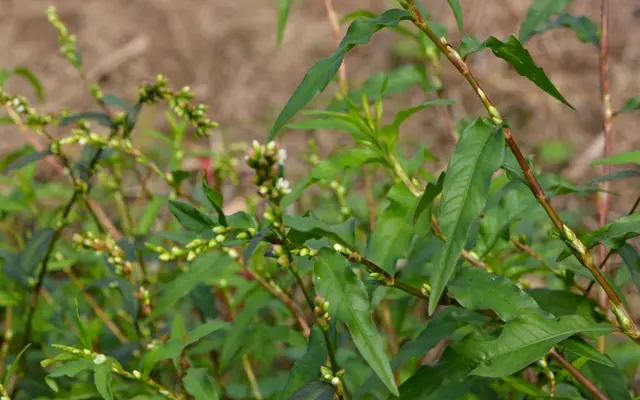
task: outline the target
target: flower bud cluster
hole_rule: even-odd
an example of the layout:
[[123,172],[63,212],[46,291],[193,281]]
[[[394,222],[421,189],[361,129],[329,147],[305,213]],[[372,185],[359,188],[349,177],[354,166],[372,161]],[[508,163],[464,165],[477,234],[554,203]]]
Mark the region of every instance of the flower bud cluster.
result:
[[47,9],[47,18],[50,23],[58,32],[58,41],[62,55],[75,67],[79,68],[83,65],[76,47],[76,36],[71,34],[59,17],[55,7],[52,6]]
[[210,119],[206,116],[207,106],[202,104],[194,105],[192,102],[194,96],[191,90],[188,86],[183,87],[180,91],[174,91],[168,88],[168,79],[162,75],[158,75],[155,82],[144,86],[140,89],[139,96],[139,102],[142,104],[152,104],[161,100],[165,100],[169,101],[169,105],[173,112],[180,117],[184,117],[191,122],[195,129],[196,136],[209,136],[212,129],[216,128],[218,124]]
[[303,257],[307,257],[311,258],[316,256],[316,255],[320,252],[316,249],[305,247],[301,247],[303,248],[293,249],[291,250],[291,254]]
[[253,181],[258,187],[258,194],[263,198],[273,201],[278,201],[285,195],[291,192],[290,182],[284,179],[280,176],[280,168],[284,165],[287,155],[286,150],[282,149],[276,142],[270,142],[265,145],[260,145],[257,141],[253,141],[251,148],[245,157],[248,165],[257,172]]
[[77,233],[73,235],[73,240],[78,248],[89,250],[94,250],[97,255],[106,255],[109,263],[113,265],[118,276],[130,277],[132,272],[132,264],[128,261],[126,261],[124,252],[110,235],[107,235],[103,238],[95,237],[93,233],[89,232],[84,236]]
[[328,312],[330,304],[321,296],[317,296],[315,302],[314,313],[316,320],[321,328],[326,331],[329,327],[329,322],[331,318]]
[[341,396],[344,392],[343,381],[343,377],[345,373],[344,369],[339,371],[334,374],[330,367],[325,366],[321,366],[320,370],[322,377],[322,379],[331,384],[336,388],[336,393]]
[[[192,261],[200,254],[208,250],[218,247],[230,257],[236,259],[239,255],[234,248],[219,246],[227,240],[227,234],[234,228],[221,226],[217,226],[211,229],[217,235],[210,239],[197,238],[188,243],[184,248],[174,246],[169,249],[150,243],[145,243],[146,247],[157,253],[160,260],[165,262],[181,260]],[[251,236],[255,236],[256,232],[252,227],[249,230],[240,234],[245,233],[248,238],[251,231]]]
[[48,114],[42,115],[38,114],[36,110],[30,106],[26,97],[14,95],[7,92],[0,88],[0,103],[6,104],[14,110],[27,126],[40,130],[54,122],[54,118],[52,114]]
[[152,310],[151,307],[151,302],[150,295],[148,290],[142,286],[140,286],[136,294],[136,296],[139,300],[142,305],[142,316],[146,317],[150,315]]

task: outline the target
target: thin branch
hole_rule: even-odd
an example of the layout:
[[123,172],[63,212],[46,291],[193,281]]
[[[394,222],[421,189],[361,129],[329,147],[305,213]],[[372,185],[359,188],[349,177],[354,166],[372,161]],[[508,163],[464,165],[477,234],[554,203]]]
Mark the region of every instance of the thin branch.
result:
[[[341,33],[339,19],[334,9],[332,4],[332,0],[325,0],[325,7],[330,24],[336,41],[339,45],[341,41]],[[347,71],[346,67],[346,63],[343,59],[339,71],[339,82],[342,94],[347,96],[348,90]]]
[[572,364],[554,349],[550,350],[549,355],[555,360],[564,368],[581,384],[596,398],[600,400],[609,400],[609,398],[592,382],[587,378]]
[[576,235],[562,220],[550,202],[512,134],[511,129],[505,126],[502,117],[472,74],[467,63],[463,60],[455,49],[447,43],[446,39],[438,37],[432,30],[415,5],[414,0],[407,0],[406,6],[412,18],[412,22],[429,38],[448,59],[451,63],[467,81],[477,94],[495,125],[502,127],[506,142],[522,170],[529,187],[538,202],[543,208],[556,228],[564,242],[571,250],[581,264],[588,269],[605,291],[613,307],[613,311],[624,333],[640,343],[640,332],[625,307],[617,293],[602,273],[596,266],[591,255],[585,246]]

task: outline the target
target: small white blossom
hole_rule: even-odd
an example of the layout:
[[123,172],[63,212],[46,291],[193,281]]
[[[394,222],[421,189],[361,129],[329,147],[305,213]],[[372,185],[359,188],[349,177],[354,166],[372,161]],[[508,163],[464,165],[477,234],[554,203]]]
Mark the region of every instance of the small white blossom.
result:
[[159,390],[159,394],[163,396],[167,396],[167,397],[169,396],[169,392],[167,390],[161,389],[163,390]]
[[107,360],[106,356],[103,354],[97,354],[93,360],[93,363],[97,365],[102,364]]
[[278,164],[282,166],[283,166],[285,162],[287,157],[287,153],[286,149],[280,149],[278,152]]
[[291,192],[290,183],[289,181],[282,178],[279,178],[276,184],[276,189],[277,189],[282,193],[287,194]]
[[141,374],[138,370],[134,370],[133,369],[132,374],[136,379],[140,379],[141,378]]

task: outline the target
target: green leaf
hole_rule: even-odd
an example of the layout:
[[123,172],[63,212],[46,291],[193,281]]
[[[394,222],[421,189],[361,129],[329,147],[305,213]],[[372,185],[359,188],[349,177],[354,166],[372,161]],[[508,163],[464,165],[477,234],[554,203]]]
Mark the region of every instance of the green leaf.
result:
[[[581,240],[586,247],[590,249],[600,243],[604,244],[608,248],[616,250],[625,245],[626,241],[640,235],[640,212],[637,212],[623,217],[616,221],[606,225],[596,230],[583,235]],[[562,261],[572,254],[570,250],[564,249],[558,257],[556,261]]]
[[573,315],[550,319],[534,315],[524,315],[519,318],[510,321],[505,324],[499,337],[493,340],[484,340],[475,335],[468,337],[459,344],[453,345],[456,352],[477,365],[471,374],[488,377],[500,377],[513,374],[543,356],[557,343],[578,333],[598,335],[606,334],[612,331],[613,327],[607,324],[594,324],[579,316]]
[[49,227],[35,231],[30,237],[20,255],[20,264],[21,268],[25,273],[32,274],[35,272],[36,268],[44,258],[48,252],[49,248],[52,244],[55,236],[55,231]]
[[111,368],[108,362],[95,366],[94,371],[94,383],[99,394],[106,400],[113,400],[113,395],[111,387],[111,382],[112,378],[111,373]]
[[188,393],[193,396],[195,400],[217,400],[219,397],[217,386],[214,379],[210,376],[207,368],[198,368],[190,367],[187,371],[187,373],[183,379],[183,383]]
[[282,43],[284,37],[284,33],[288,18],[290,10],[293,0],[279,0],[278,15],[277,40],[277,46],[279,47]]
[[54,378],[65,376],[73,378],[74,377],[81,372],[94,369],[95,365],[92,360],[86,359],[76,359],[64,363],[57,366],[48,374],[49,377]]
[[599,47],[600,43],[600,36],[597,27],[591,19],[585,16],[575,16],[567,13],[563,13],[554,20],[548,22],[538,29],[535,34],[541,34],[549,30],[557,28],[567,28],[573,30],[580,41],[587,44],[593,44]]
[[188,230],[193,232],[200,233],[217,225],[216,221],[211,216],[200,211],[193,206],[186,203],[173,200],[169,200],[169,209],[183,227]]
[[81,342],[85,349],[93,350],[92,339],[89,333],[81,319],[79,313],[77,298],[74,298],[75,308],[74,319],[79,332],[79,337]]
[[513,388],[522,393],[537,399],[546,397],[549,394],[533,384],[528,382],[522,378],[515,376],[506,376],[501,378],[503,381]]
[[323,296],[329,303],[329,314],[335,319],[345,321],[355,344],[364,359],[380,378],[392,394],[399,395],[381,336],[371,318],[369,303],[364,285],[355,275],[349,267],[347,260],[340,255],[328,249],[322,249],[314,266],[314,285],[319,295]]
[[284,215],[283,219],[284,225],[296,231],[305,233],[304,239],[314,238],[319,239],[324,237],[351,248],[355,248],[355,239],[352,224],[349,220],[342,224],[334,225],[330,225],[312,216],[301,217],[303,216]]
[[333,400],[335,391],[335,388],[330,384],[326,382],[318,380],[307,384],[295,391],[288,400]]
[[103,112],[84,112],[80,113],[74,114],[63,118],[59,121],[59,126],[66,126],[82,121],[94,121],[103,126],[111,128],[112,126],[112,122],[111,117],[107,114]]
[[459,2],[459,0],[448,0],[449,5],[453,12],[460,32],[461,34],[464,30],[464,28],[463,17],[462,8]]
[[[607,395],[610,400],[631,400],[631,397],[627,389],[629,387],[624,375],[617,367],[611,367],[592,361],[588,361],[583,365],[578,368],[585,376]],[[570,357],[569,361],[575,362]]]
[[595,185],[599,184],[603,182],[619,180],[623,179],[640,177],[640,170],[624,170],[620,171],[614,172],[586,182],[586,185]]
[[384,142],[388,145],[389,149],[393,149],[399,135],[399,130],[401,125],[414,114],[428,107],[439,105],[450,105],[456,103],[451,100],[445,99],[440,99],[436,100],[424,102],[416,106],[399,111],[396,115],[392,124],[383,127],[382,132]]
[[628,244],[624,244],[618,251],[629,271],[635,285],[638,290],[640,290],[640,258],[636,249],[632,246]]
[[415,224],[417,220],[423,211],[427,210],[427,220],[430,221],[431,217],[433,203],[436,197],[442,192],[443,184],[446,172],[442,172],[439,177],[436,183],[429,182],[420,199],[413,216],[413,223]]
[[511,64],[520,75],[527,78],[541,89],[564,104],[573,109],[574,108],[562,95],[549,79],[542,68],[538,67],[533,60],[530,54],[520,43],[514,36],[511,36],[507,42],[503,42],[493,37],[486,40],[485,46],[491,49],[495,55]]
[[636,110],[640,109],[640,96],[635,96],[629,99],[628,99],[624,106],[618,111],[614,114],[627,113],[632,112]]
[[450,292],[463,307],[473,310],[491,309],[497,313],[501,320],[506,322],[519,317],[523,314],[532,314],[549,317],[548,313],[544,312],[533,298],[506,278],[494,275],[480,268],[474,267],[464,267],[459,270],[447,286]]
[[160,196],[156,196],[149,202],[145,204],[144,213],[135,225],[135,229],[137,234],[142,235],[146,235],[150,232],[157,220],[158,215],[167,201],[166,199]]
[[549,312],[557,317],[574,315],[578,315],[590,322],[594,323],[598,320],[594,311],[595,303],[591,300],[579,294],[564,290],[555,290],[543,288],[528,289],[526,292],[533,297],[543,310]]
[[480,214],[487,200],[492,176],[502,163],[504,151],[504,140],[500,129],[496,129],[481,119],[476,119],[463,133],[450,159],[444,180],[438,220],[446,241],[437,256],[432,273],[431,288],[431,294],[429,300],[429,315],[434,312],[447,283],[454,271],[457,262],[464,247],[472,223]]
[[607,355],[600,352],[591,345],[587,343],[583,340],[577,337],[573,337],[563,341],[558,344],[558,347],[563,350],[569,351],[580,357],[585,357],[595,362],[611,367],[615,367],[615,365],[611,359]]
[[203,190],[208,200],[210,205],[217,211],[218,215],[218,220],[222,226],[228,226],[227,220],[224,213],[222,208],[223,202],[223,198],[222,194],[217,191],[213,188],[209,186],[205,174],[205,179],[203,183]]
[[600,159],[591,163],[592,166],[603,165],[603,164],[612,165],[629,164],[631,163],[640,164],[640,150],[633,150],[631,151],[614,155]]
[[3,171],[5,173],[7,173],[14,170],[18,170],[34,162],[39,161],[52,153],[48,150],[43,151],[32,151],[28,153],[23,155],[9,163]]
[[214,332],[225,327],[226,323],[214,320],[203,324],[195,328],[184,337],[173,337],[168,341],[164,343],[156,345],[151,351],[146,353],[142,361],[143,367],[143,376],[147,377],[159,361],[178,358],[185,348],[195,343]]
[[24,355],[31,345],[31,343],[26,344],[22,349],[17,355],[13,361],[13,363],[9,365],[8,369],[3,381],[5,386],[9,380],[13,377],[17,370],[19,363],[20,360]]
[[118,107],[125,111],[128,111],[133,107],[121,98],[115,95],[111,94],[107,94],[102,97],[102,101],[106,104],[113,105]]
[[484,43],[480,42],[478,39],[473,36],[469,35],[465,35],[465,36],[461,38],[458,50],[459,53],[462,58],[465,59],[470,55],[476,52],[478,52],[484,49]]
[[269,133],[268,141],[272,141],[275,136],[294,115],[308,104],[316,95],[324,90],[331,81],[339,68],[346,53],[355,46],[367,44],[375,32],[386,27],[393,27],[398,25],[400,21],[409,19],[410,15],[407,11],[399,9],[391,9],[372,19],[358,19],[352,23],[337,49],[331,55],[315,64],[307,73],[302,82],[297,88],[277,118]]
[[215,252],[210,252],[205,255],[201,255],[189,266],[188,270],[184,272],[170,282],[167,286],[162,289],[157,302],[154,306],[151,317],[154,318],[162,314],[191,292],[192,289],[200,283],[206,282],[220,276],[232,261],[228,256]]
[[39,80],[28,68],[24,67],[18,67],[13,70],[13,74],[24,78],[31,84],[35,91],[36,95],[40,100],[44,100],[45,95],[44,94],[44,88]]
[[322,331],[318,324],[314,324],[312,327],[308,346],[306,351],[302,357],[295,362],[292,368],[285,386],[280,394],[280,399],[288,399],[291,394],[301,387],[318,379],[318,374],[321,366],[324,365],[328,355],[328,353]]
[[560,13],[566,9],[571,2],[571,0],[534,0],[531,5],[521,26],[518,38],[521,43],[524,43],[537,33],[540,27],[544,25],[552,16]]

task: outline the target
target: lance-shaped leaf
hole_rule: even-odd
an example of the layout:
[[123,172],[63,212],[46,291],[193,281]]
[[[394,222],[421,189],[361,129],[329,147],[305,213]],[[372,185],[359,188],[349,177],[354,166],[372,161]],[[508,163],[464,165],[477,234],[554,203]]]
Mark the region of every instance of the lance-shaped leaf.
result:
[[[628,383],[623,373],[616,367],[609,366],[590,360],[579,366],[579,370],[605,394],[611,400],[632,400],[628,390]],[[566,354],[569,361],[576,363],[578,362],[568,354]]]
[[618,251],[629,271],[635,285],[640,291],[640,257],[636,249],[632,246],[628,244],[624,244]]
[[334,77],[340,66],[346,53],[355,46],[367,44],[375,32],[386,27],[395,27],[403,20],[409,19],[410,15],[407,11],[399,9],[392,9],[386,11],[375,18],[369,19],[358,19],[352,23],[337,49],[329,56],[316,63],[306,74],[302,82],[297,88],[279,115],[270,131],[268,140],[272,140],[284,125],[299,111],[308,104],[311,99],[324,90]]
[[173,200],[169,200],[169,209],[183,227],[188,230],[193,232],[200,233],[207,229],[217,225],[217,222],[214,217],[201,211],[189,204]]
[[448,0],[449,5],[453,12],[460,32],[462,33],[464,29],[463,15],[461,6],[459,0]]
[[618,111],[617,110],[616,114],[632,112],[636,110],[640,109],[640,96],[635,96],[629,99],[628,99],[624,106]]
[[485,205],[488,195],[492,176],[502,163],[504,151],[504,143],[502,132],[479,118],[471,124],[463,133],[457,145],[449,162],[444,181],[438,220],[446,241],[437,256],[431,278],[431,295],[429,301],[429,314],[433,313],[449,279],[453,273],[457,262],[464,247],[472,223],[480,214]]
[[591,360],[610,367],[614,367],[615,365],[608,355],[602,353],[580,338],[572,337],[559,343],[558,346],[561,350],[566,350],[578,356],[585,357]]
[[184,386],[188,393],[196,400],[215,400],[219,399],[217,386],[208,369],[206,368],[196,368],[192,367],[188,369],[186,374],[183,379]]
[[554,15],[558,14],[566,9],[571,2],[571,0],[534,0],[531,5],[523,22],[521,25],[518,38],[521,43],[524,43],[537,33],[538,30]]
[[491,49],[496,56],[511,64],[520,75],[525,77],[535,84],[541,89],[564,104],[573,109],[574,108],[562,95],[549,79],[542,68],[538,67],[533,60],[530,54],[513,35],[507,42],[503,42],[493,37],[491,37],[485,41],[485,46]]
[[578,39],[584,43],[591,44],[598,46],[600,45],[600,36],[597,27],[591,19],[585,16],[577,16],[566,13],[563,13],[554,20],[547,23],[536,31],[535,34],[540,34],[552,29],[559,28],[567,28],[573,30]]
[[324,365],[327,358],[328,354],[322,331],[318,324],[314,324],[312,328],[307,349],[304,355],[294,363],[293,367],[289,375],[286,385],[280,394],[280,399],[288,399],[291,394],[306,384],[317,381],[320,367]]
[[475,375],[490,377],[500,377],[513,374],[543,356],[557,343],[578,333],[589,334],[593,336],[606,334],[612,331],[613,327],[607,324],[594,324],[579,316],[573,315],[551,319],[533,315],[524,315],[521,317],[510,321],[505,324],[499,337],[493,340],[484,340],[476,336],[470,336],[458,344],[454,345],[455,350],[477,366],[471,373]]
[[284,37],[284,33],[286,26],[290,10],[293,0],[279,0],[278,15],[277,38],[277,46],[280,46]]
[[606,164],[609,165],[632,164],[633,163],[640,164],[640,150],[633,150],[631,151],[617,154],[604,158],[598,160],[591,163],[594,166]]
[[332,318],[344,321],[349,329],[353,340],[363,358],[376,373],[391,393],[397,396],[398,392],[390,365],[381,336],[372,320],[369,308],[369,302],[363,282],[356,277],[345,258],[329,249],[322,249],[314,266],[314,285],[318,294],[324,297],[329,303],[329,313]]
[[523,314],[532,314],[549,317],[551,315],[543,311],[534,299],[508,279],[498,276],[476,267],[466,267],[459,270],[456,275],[448,284],[449,291],[463,307],[474,310],[489,309],[494,310],[504,322],[517,318]]

